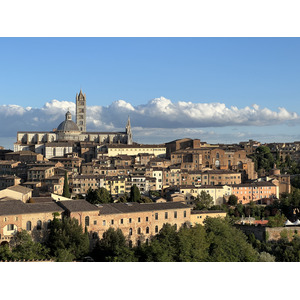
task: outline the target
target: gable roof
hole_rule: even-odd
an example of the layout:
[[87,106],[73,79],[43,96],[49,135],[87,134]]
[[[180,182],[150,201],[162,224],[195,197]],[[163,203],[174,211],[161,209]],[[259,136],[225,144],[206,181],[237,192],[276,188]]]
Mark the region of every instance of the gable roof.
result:
[[24,194],[28,194],[28,193],[33,191],[32,189],[19,185],[14,185],[16,186],[11,186],[6,189],[10,190],[20,193]]
[[112,214],[131,213],[138,212],[155,211],[160,210],[181,209],[189,209],[189,206],[186,205],[180,202],[176,202],[156,203],[147,203],[141,204],[139,203],[131,202],[129,203],[117,203],[103,204],[99,206],[100,210],[100,215]]
[[22,201],[18,200],[9,200],[5,201],[0,201],[0,215],[13,215],[28,214],[35,213],[56,212],[62,212],[63,210],[62,208],[58,206],[55,202],[41,203],[23,203]]
[[57,202],[57,204],[66,210],[70,212],[85,211],[99,211],[99,208],[85,200],[64,200],[66,201],[61,201]]

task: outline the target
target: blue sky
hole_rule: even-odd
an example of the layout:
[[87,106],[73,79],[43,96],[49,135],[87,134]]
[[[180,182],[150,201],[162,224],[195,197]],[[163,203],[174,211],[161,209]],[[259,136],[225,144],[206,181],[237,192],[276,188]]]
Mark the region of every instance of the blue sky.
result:
[[[273,112],[278,112],[278,107],[283,107],[289,114],[296,113],[297,117],[276,118],[266,124],[245,123],[245,124],[219,123],[217,127],[212,123],[186,124],[182,121],[182,132],[178,131],[179,136],[167,133],[157,140],[149,131],[148,140],[140,133],[140,142],[160,142],[182,137],[185,128],[193,128],[198,130],[193,137],[205,137],[207,141],[216,142],[220,135],[229,134],[233,137],[219,142],[231,142],[256,137],[267,140],[267,135],[278,133],[277,139],[285,138],[291,141],[298,138],[298,116],[300,112],[299,102],[300,98],[299,86],[300,72],[300,38],[295,38],[0,38],[0,115],[4,105],[15,105],[40,109],[53,100],[74,102],[76,93],[82,88],[87,97],[88,106],[108,107],[112,110],[111,104],[121,99],[125,101],[127,106],[138,107],[140,112],[153,99],[163,97],[170,100],[172,105],[182,102],[191,102],[195,104],[212,103],[223,103],[228,109],[235,105],[239,110],[257,103],[261,109],[266,108]],[[97,130],[119,128],[130,113],[131,107],[124,118],[120,115],[118,124],[114,124],[114,120],[108,120],[90,128]],[[13,139],[13,127],[10,133],[2,133],[2,137]],[[144,127],[140,121],[136,125],[133,113],[132,126]],[[171,123],[165,127],[176,129],[181,126]],[[27,121],[26,130],[34,129],[36,124],[31,127]],[[240,135],[234,138],[236,131],[240,131]],[[55,124],[48,124],[51,131]],[[154,116],[150,122],[156,122]],[[161,119],[160,128],[164,127]],[[151,128],[149,124],[144,128]],[[9,113],[5,112],[4,117]]]

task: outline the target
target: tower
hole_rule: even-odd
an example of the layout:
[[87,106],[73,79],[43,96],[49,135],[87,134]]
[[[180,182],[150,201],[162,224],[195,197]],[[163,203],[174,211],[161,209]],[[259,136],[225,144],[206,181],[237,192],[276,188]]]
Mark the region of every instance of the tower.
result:
[[132,145],[133,141],[132,140],[132,134],[130,121],[130,117],[128,115],[128,119],[126,127],[126,133],[128,137],[127,139],[127,143],[128,145]]
[[81,132],[86,132],[86,95],[82,93],[81,89],[79,94],[80,95],[76,94],[76,123],[78,127]]

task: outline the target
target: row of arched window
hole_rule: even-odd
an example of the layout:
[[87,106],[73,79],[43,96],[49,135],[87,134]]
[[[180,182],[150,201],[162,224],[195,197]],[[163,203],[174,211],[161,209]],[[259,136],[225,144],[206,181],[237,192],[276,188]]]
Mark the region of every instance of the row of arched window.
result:
[[[141,234],[142,232],[140,226],[137,231],[137,234]],[[129,230],[129,235],[132,235],[133,234],[133,230],[131,227]],[[159,230],[158,226],[155,226],[155,233],[158,233],[159,231]],[[149,234],[150,230],[149,231],[149,227],[146,227],[146,232],[144,233]],[[176,231],[177,229],[177,224],[174,224],[175,228]]]
[[[32,229],[32,223],[31,221],[27,221],[26,225],[26,229],[27,231],[31,231]],[[43,229],[42,228],[42,221],[40,220],[38,220],[36,225],[36,229],[39,230]],[[50,229],[51,220],[48,220],[46,224],[46,229]]]

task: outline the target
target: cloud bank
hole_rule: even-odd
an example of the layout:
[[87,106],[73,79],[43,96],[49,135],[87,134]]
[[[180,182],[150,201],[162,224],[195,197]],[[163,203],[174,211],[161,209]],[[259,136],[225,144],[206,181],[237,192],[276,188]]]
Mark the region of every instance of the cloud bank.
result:
[[[240,127],[253,126],[262,127],[283,124],[295,124],[299,122],[299,114],[287,111],[284,107],[280,107],[275,111],[268,108],[262,108],[256,104],[242,108],[234,106],[228,107],[223,103],[196,103],[181,101],[175,103],[168,99],[161,97],[150,100],[145,104],[134,106],[130,103],[123,100],[119,100],[115,101],[108,106],[87,106],[87,129],[93,131],[101,131],[124,130],[128,116],[130,116],[134,137],[142,137],[144,143],[146,138],[153,139],[154,136],[159,136],[167,141],[172,139],[174,135],[178,134],[176,138],[182,137],[181,133],[185,133],[184,136],[205,134],[209,135],[211,132],[205,130],[205,128],[216,128],[234,126]],[[0,133],[1,137],[12,137],[16,136],[17,131],[49,131],[58,126],[65,118],[65,114],[69,109],[73,116],[75,122],[75,102],[52,100],[44,104],[42,108],[24,107],[16,105],[0,105]]]

